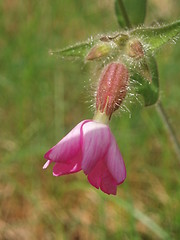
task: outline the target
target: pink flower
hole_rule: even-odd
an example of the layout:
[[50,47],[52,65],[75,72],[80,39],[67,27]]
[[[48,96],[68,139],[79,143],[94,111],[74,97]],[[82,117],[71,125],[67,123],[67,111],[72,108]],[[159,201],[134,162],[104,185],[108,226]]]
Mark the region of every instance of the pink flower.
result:
[[53,176],[59,176],[74,173],[83,170],[87,177],[90,184],[108,194],[116,194],[117,189],[117,185],[122,184],[126,177],[126,172],[125,165],[120,152],[117,145],[114,137],[111,132],[109,127],[103,123],[97,122],[90,120],[85,120],[81,122],[74,128],[59,142],[46,153],[44,157],[47,161],[43,168],[47,168],[51,162],[55,162],[53,169]]

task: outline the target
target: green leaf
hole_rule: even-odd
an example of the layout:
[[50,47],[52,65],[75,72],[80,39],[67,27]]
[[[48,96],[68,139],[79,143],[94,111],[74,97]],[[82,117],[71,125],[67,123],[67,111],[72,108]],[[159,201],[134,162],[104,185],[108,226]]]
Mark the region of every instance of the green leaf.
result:
[[[132,74],[132,79],[135,80],[136,80],[136,84],[135,88],[137,93],[143,96],[145,106],[149,106],[155,104],[157,101],[159,97],[159,81],[157,65],[155,60],[154,57],[150,57],[146,59],[146,69],[140,73],[141,72],[134,72],[133,76]],[[145,72],[148,72],[149,76],[147,79],[147,73]]]
[[131,28],[132,26],[136,26],[144,23],[144,21],[146,13],[146,5],[147,1],[145,0],[115,0],[115,10],[119,25],[123,28],[126,27]]
[[130,32],[130,36],[137,37],[141,39],[146,46],[145,51],[146,49],[146,53],[155,51],[162,46],[167,43],[171,40],[176,40],[180,32],[180,20],[179,20],[175,22],[174,23],[159,27],[155,28],[155,27],[144,28],[140,28],[133,30]]
[[61,58],[74,58],[72,59],[81,58],[85,58],[85,57],[89,51],[92,47],[94,43],[94,39],[90,39],[89,41],[76,44],[72,46],[70,46],[66,48],[54,51],[50,50],[49,52],[51,55],[55,55]]

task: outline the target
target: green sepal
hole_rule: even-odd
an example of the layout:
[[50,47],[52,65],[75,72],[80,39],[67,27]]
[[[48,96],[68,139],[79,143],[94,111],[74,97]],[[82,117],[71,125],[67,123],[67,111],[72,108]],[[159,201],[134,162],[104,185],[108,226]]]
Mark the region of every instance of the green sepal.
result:
[[146,5],[147,1],[145,0],[115,0],[115,11],[119,25],[123,28],[127,27],[130,28],[133,26],[137,26],[144,23],[144,21],[146,13]]
[[145,49],[146,53],[155,51],[165,44],[169,42],[171,40],[175,40],[178,36],[180,32],[180,20],[170,24],[158,27],[139,28],[136,29],[131,31],[130,34],[131,37],[137,37],[142,40],[145,45],[146,45]]
[[141,94],[144,100],[144,104],[145,106],[149,106],[155,104],[157,101],[159,96],[159,92],[157,88],[141,75],[138,73],[137,73],[132,76],[133,80],[136,80],[138,82],[136,86],[136,93]]
[[52,55],[58,56],[58,57],[62,58],[79,59],[83,59],[83,61],[85,57],[94,44],[95,40],[94,39],[90,39],[90,40],[86,42],[78,43],[76,44],[63,49],[53,51],[51,50],[48,52]]
[[[146,63],[147,64],[146,67],[147,67],[144,72],[134,72],[131,78],[136,81],[135,85],[135,92],[143,96],[145,106],[149,106],[154,104],[158,101],[159,95],[159,80],[157,66],[155,59],[152,57],[148,57]],[[149,75],[150,78],[147,78],[146,71],[148,71]]]

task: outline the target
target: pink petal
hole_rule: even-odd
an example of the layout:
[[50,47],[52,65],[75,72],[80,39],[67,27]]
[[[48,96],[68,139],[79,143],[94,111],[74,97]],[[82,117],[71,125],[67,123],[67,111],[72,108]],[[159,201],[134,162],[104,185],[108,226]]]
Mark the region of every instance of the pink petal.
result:
[[81,156],[81,152],[72,160],[70,161],[72,162],[64,163],[59,162],[55,163],[55,164],[53,168],[53,175],[55,176],[59,176],[67,174],[71,174],[77,172],[81,170],[81,161],[82,157]]
[[88,180],[90,183],[92,185],[98,189],[100,188],[102,191],[108,194],[114,194],[115,196],[117,189],[117,184],[115,180],[113,178],[108,170],[106,165],[105,164],[105,160],[103,159],[99,161],[98,162],[94,168],[88,175]]
[[50,165],[51,161],[49,160],[48,159],[44,165],[43,164],[43,169],[45,169]]
[[110,139],[109,129],[106,125],[92,121],[87,123],[83,125],[83,135],[82,150],[83,154],[82,167],[83,171],[84,169],[85,174],[88,174],[92,170],[99,160],[101,160],[105,154],[109,145]]
[[117,184],[116,182],[108,171],[105,171],[103,177],[102,175],[101,185],[100,187],[102,191],[108,194],[111,194],[116,195],[117,189]]
[[71,160],[80,150],[81,145],[80,142],[81,138],[80,137],[81,133],[81,129],[84,123],[85,123],[89,120],[85,120],[83,121],[82,121],[74,128],[60,141],[45,154],[44,157],[45,159],[50,160],[56,162],[66,162]]
[[113,135],[111,133],[111,143],[110,145],[106,156],[107,166],[110,172],[113,177],[117,182],[119,184],[123,182],[125,180],[126,176],[126,170],[124,162],[118,147],[115,139]]
[[95,188],[99,189],[101,182],[102,166],[102,161],[100,160],[94,168],[88,175],[88,180],[92,186],[93,185]]

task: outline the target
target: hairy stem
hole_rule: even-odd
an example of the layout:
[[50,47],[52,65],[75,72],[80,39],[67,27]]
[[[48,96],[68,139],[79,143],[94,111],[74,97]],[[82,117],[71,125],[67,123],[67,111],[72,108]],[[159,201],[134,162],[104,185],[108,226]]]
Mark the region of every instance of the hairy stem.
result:
[[173,144],[174,149],[176,153],[177,157],[180,163],[180,145],[179,143],[176,135],[175,132],[170,123],[167,115],[163,107],[161,102],[159,101],[156,105],[157,112],[158,112],[167,130],[171,140]]
[[122,14],[126,23],[126,26],[129,28],[131,28],[131,24],[128,16],[125,8],[122,0],[118,0],[118,3],[120,8],[122,12]]

